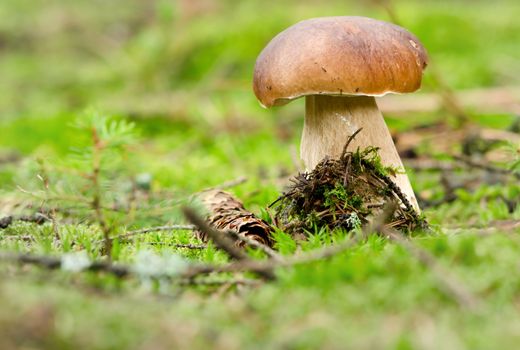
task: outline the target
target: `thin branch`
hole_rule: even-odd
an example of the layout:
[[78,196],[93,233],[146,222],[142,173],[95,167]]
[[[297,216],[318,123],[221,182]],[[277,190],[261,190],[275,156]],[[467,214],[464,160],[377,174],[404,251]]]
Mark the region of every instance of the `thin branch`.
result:
[[228,233],[238,240],[242,241],[243,242],[251,247],[258,249],[265,253],[266,255],[275,260],[281,261],[284,258],[274,250],[268,246],[264,244],[263,244],[257,240],[249,238],[249,237],[243,234],[238,233],[234,231],[229,230]]
[[489,163],[479,162],[472,159],[466,156],[458,155],[451,155],[454,159],[463,163],[470,167],[477,168],[485,170],[489,172],[501,174],[506,175],[510,175],[520,179],[520,173],[516,173],[508,169],[498,167],[494,165]]
[[136,230],[128,231],[122,234],[112,237],[112,241],[113,240],[117,239],[121,241],[125,241],[134,236],[154,232],[164,231],[183,230],[194,230],[196,226],[192,225],[167,225],[165,226],[159,226],[141,229]]
[[35,236],[33,235],[0,235],[0,240],[9,239],[16,240],[20,241],[31,242],[35,240]]
[[[192,279],[198,276],[205,275],[212,273],[237,272],[252,272],[263,275],[272,272],[273,267],[277,267],[276,263],[272,263],[273,260],[262,261],[250,260],[244,260],[222,265],[200,264],[192,265],[178,275],[153,276],[157,278],[163,278]],[[62,266],[62,261],[61,257],[42,256],[28,254],[4,253],[0,252],[0,261],[12,262],[33,265],[52,270],[60,269]],[[108,261],[94,261],[82,271],[99,272],[103,272],[108,273],[120,278],[127,277],[133,275],[133,271],[130,265],[116,265]],[[286,263],[279,266],[289,266]]]
[[[40,168],[40,174],[38,174],[38,177],[42,182],[46,196],[49,196],[50,178],[48,172],[43,159],[39,159],[38,161]],[[56,219],[56,210],[51,210],[47,216],[41,214],[44,218],[52,222],[52,226],[54,235],[55,236],[55,240],[59,241],[60,237],[58,225],[58,221]]]
[[[329,246],[279,261],[273,259],[265,260],[241,260],[222,265],[202,264],[195,264],[189,267],[177,276],[163,276],[171,278],[174,277],[181,279],[190,279],[199,276],[214,273],[223,273],[252,272],[263,275],[268,274],[272,274],[273,269],[288,267],[320,261],[337,255],[353,247],[364,234],[335,245]],[[0,253],[0,261],[15,262],[34,265],[49,269],[57,269],[61,267],[62,259],[57,257],[39,256],[26,254]],[[103,272],[112,274],[118,277],[126,277],[132,275],[132,270],[130,266],[122,265],[115,265],[107,261],[94,261],[84,271]]]
[[92,173],[87,176],[91,181],[93,193],[91,203],[91,208],[102,231],[104,238],[104,254],[110,258],[111,256],[112,241],[110,237],[112,229],[107,222],[102,207],[102,199],[100,183],[101,161],[102,152],[105,147],[97,132],[96,127],[91,128],[93,144]]
[[396,207],[386,206],[380,215],[375,218],[372,222],[364,226],[360,234],[354,236],[349,239],[337,244],[323,247],[303,254],[293,256],[277,261],[273,259],[272,260],[254,261],[249,261],[241,266],[237,266],[234,264],[220,266],[220,272],[242,271],[250,269],[260,270],[267,269],[273,269],[283,267],[291,267],[296,265],[305,264],[330,258],[342,253],[350,249],[358,243],[362,239],[369,235],[370,233],[380,231]]
[[[393,207],[387,206],[379,216],[374,219],[372,223],[364,226],[360,235],[355,236],[350,239],[338,244],[324,247],[307,253],[278,260],[273,259],[267,260],[243,260],[220,266],[206,265],[193,266],[184,273],[184,277],[193,277],[202,274],[206,274],[216,272],[241,272],[248,271],[262,274],[267,272],[270,273],[277,268],[287,267],[319,261],[338,255],[351,248],[371,232],[379,231],[393,211]],[[207,224],[201,219],[197,217],[202,223],[206,229]]]
[[234,242],[228,237],[227,238],[227,233],[218,230],[212,227],[203,219],[190,208],[183,208],[183,212],[187,219],[191,222],[200,230],[206,234],[208,238],[212,240],[218,248],[224,251],[232,258],[238,260],[247,260],[250,258],[244,252],[244,251],[235,246]]
[[[241,263],[246,263],[252,261],[246,253],[235,245],[233,241],[228,236],[226,232],[220,231],[212,227],[203,219],[190,208],[183,208],[183,212],[187,219],[191,222],[202,232],[215,243],[216,246],[224,251],[232,258],[237,260]],[[269,279],[274,279],[275,277],[273,273],[270,269],[265,269],[262,271],[254,271],[263,277]]]
[[459,165],[444,161],[427,158],[428,159],[403,159],[405,168],[411,169],[415,171],[446,171],[451,172],[459,170],[464,169],[464,165]]
[[210,189],[218,189],[222,190],[227,189],[234,187],[235,187],[248,181],[248,178],[244,176],[238,178],[233,180],[227,181],[219,185],[209,188]]
[[[350,249],[362,239],[372,232],[380,231],[391,212],[391,208],[386,207],[383,211],[383,213],[379,216],[369,225],[364,226],[360,235],[355,236],[338,244],[328,246],[308,252],[278,260],[273,259],[265,260],[253,260],[249,259],[237,260],[227,264],[222,265],[204,264],[195,264],[190,266],[178,275],[155,276],[162,277],[180,279],[192,279],[196,277],[213,273],[223,273],[252,272],[263,276],[274,277],[273,269],[282,268],[289,268],[297,265],[306,264],[330,258],[338,255]],[[61,258],[42,256],[36,256],[24,254],[0,253],[0,260],[9,261],[40,266],[49,269],[57,269],[61,267]],[[120,265],[116,265],[103,261],[101,262],[94,262],[84,270],[110,273],[119,277],[124,277],[132,275],[132,270],[130,266]],[[223,233],[209,227],[204,221],[195,214],[192,218],[195,223],[200,224],[199,229],[203,229],[216,236],[220,235]],[[186,208],[187,216],[190,217],[190,210]]]
[[462,225],[446,227],[446,229],[451,230],[468,230],[464,233],[471,233],[475,234],[479,236],[488,236],[493,234],[504,233],[512,233],[516,230],[520,230],[520,220],[514,219],[510,219],[506,220],[501,220],[493,221],[486,225],[486,227],[478,226],[462,226]]
[[[379,176],[384,183],[394,192],[397,197],[406,208],[406,211],[412,215],[417,220],[419,216],[415,209],[408,200],[402,191],[389,176],[383,174],[379,174]],[[369,162],[365,159],[361,159],[362,164],[366,167],[375,170],[375,168],[373,164]]]
[[143,244],[155,245],[164,246],[168,246],[176,248],[183,248],[195,250],[199,250],[206,249],[208,246],[204,244],[185,244],[179,243],[159,242],[146,242]]
[[[4,253],[0,252],[0,261],[12,261],[24,264],[30,264],[53,270],[61,268],[62,264],[62,259],[58,257],[41,256],[26,254]],[[129,267],[122,265],[115,265],[107,261],[95,261],[85,268],[85,271],[101,272],[106,272],[114,275],[118,277],[125,277],[131,273],[131,271]]]
[[233,285],[257,286],[262,285],[262,281],[255,279],[250,279],[238,277],[239,278],[216,280],[202,280],[190,278],[191,279],[178,280],[177,284],[184,286],[210,286]]
[[[263,282],[257,280],[244,278],[240,277],[228,279],[216,280],[199,280],[194,277],[207,273],[213,272],[210,266],[199,266],[188,269],[186,272],[180,275],[175,279],[175,283],[182,286],[207,286],[234,285],[257,286]],[[0,261],[14,262],[22,264],[34,265],[51,270],[56,270],[62,268],[62,259],[58,257],[40,256],[26,254],[0,253]],[[111,274],[119,278],[129,277],[135,275],[131,267],[126,265],[115,265],[108,261],[93,261],[90,266],[86,267],[83,271],[96,272],[103,272]],[[159,278],[173,278],[176,276],[155,276]],[[218,269],[212,269],[217,272]]]
[[4,229],[7,228],[15,222],[18,221],[26,222],[35,223],[40,225],[49,220],[49,218],[45,215],[42,213],[38,212],[31,216],[21,215],[23,216],[11,216],[13,215],[2,217],[4,218],[0,218],[0,229]]
[[403,247],[432,272],[439,283],[438,286],[441,291],[447,296],[453,299],[462,307],[469,309],[474,309],[478,307],[480,303],[479,299],[474,294],[468,290],[462,282],[448,270],[442,266],[434,256],[427,251],[414,244],[412,241],[404,237],[399,231],[392,229],[383,227],[382,233]]
[[[482,113],[499,112],[503,113],[520,114],[520,86],[502,86],[497,87],[472,89],[452,92],[460,103],[461,107],[476,110]],[[422,112],[432,112],[440,110],[444,105],[444,101],[438,97],[438,93],[416,93],[412,95],[391,95],[377,101],[378,105],[383,114],[387,113],[397,117],[400,115]]]
[[341,154],[341,158],[343,158],[346,156],[347,152],[347,150],[350,144],[355,138],[363,129],[364,128],[359,128],[351,135],[349,137],[346,142],[344,146]]

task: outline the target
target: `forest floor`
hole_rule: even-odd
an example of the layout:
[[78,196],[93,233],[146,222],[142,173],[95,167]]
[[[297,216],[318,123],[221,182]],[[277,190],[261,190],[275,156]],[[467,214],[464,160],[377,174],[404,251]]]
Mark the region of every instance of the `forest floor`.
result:
[[[0,12],[0,348],[99,349],[298,349],[385,348],[406,349],[515,348],[520,340],[520,98],[519,1],[480,2],[428,2],[396,1],[392,12],[376,5],[355,5],[345,1],[315,2],[285,1],[270,5],[256,0],[239,2],[185,1],[113,1],[109,2],[4,0]],[[199,266],[222,267],[234,263],[225,252],[197,239],[181,208],[198,206],[193,194],[209,188],[225,188],[242,201],[247,209],[269,222],[274,214],[268,209],[302,168],[298,153],[304,106],[301,100],[268,111],[260,108],[250,88],[255,57],[274,34],[303,18],[351,13],[390,21],[390,16],[419,37],[432,56],[421,91],[411,95],[382,97],[378,102],[393,133],[430,229],[402,236],[393,231],[360,226],[352,232],[316,227],[307,231],[303,242],[278,229],[272,234],[276,260],[265,274],[245,271],[189,275]],[[266,253],[249,246],[246,263],[270,261]],[[259,15],[269,5],[270,15]]]

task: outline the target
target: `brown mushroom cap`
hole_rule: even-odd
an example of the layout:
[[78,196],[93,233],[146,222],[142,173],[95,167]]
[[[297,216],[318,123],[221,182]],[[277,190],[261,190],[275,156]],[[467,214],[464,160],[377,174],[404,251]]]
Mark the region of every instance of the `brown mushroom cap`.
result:
[[325,17],[311,19],[300,22],[279,33],[263,50],[256,61],[253,83],[255,95],[264,106],[282,105],[300,96],[321,94],[332,95],[383,95],[391,92],[400,93],[413,92],[420,87],[423,69],[427,66],[427,52],[415,36],[399,26],[378,20],[362,17]]

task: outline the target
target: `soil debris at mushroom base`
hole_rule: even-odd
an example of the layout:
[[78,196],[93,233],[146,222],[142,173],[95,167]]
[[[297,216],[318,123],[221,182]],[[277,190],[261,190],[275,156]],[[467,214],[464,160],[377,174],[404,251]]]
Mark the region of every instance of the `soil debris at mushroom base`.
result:
[[390,178],[398,170],[382,166],[376,146],[363,149],[349,150],[349,144],[361,130],[357,130],[348,140],[339,159],[324,158],[312,171],[299,174],[291,180],[292,184],[287,189],[277,200],[269,206],[275,210],[274,218],[276,226],[293,235],[300,235],[307,231],[313,232],[317,228],[326,227],[330,229],[342,228],[348,231],[358,228],[380,214],[387,203],[392,202],[398,203],[395,210],[390,217],[387,226],[406,232],[427,228],[427,223],[423,216],[418,214],[399,188]]

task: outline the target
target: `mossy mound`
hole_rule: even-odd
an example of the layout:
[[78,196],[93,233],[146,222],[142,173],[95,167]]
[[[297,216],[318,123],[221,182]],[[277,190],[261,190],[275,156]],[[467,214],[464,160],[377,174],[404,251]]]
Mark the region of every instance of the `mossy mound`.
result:
[[323,227],[331,229],[340,228],[351,230],[361,226],[380,214],[387,203],[393,202],[397,204],[394,211],[391,215],[387,225],[405,232],[409,232],[417,228],[426,228],[426,222],[413,208],[401,191],[391,179],[390,175],[395,174],[395,169],[382,166],[378,155],[377,148],[371,147],[364,150],[347,151],[348,141],[342,156],[338,159],[323,159],[311,173],[301,173],[295,177],[286,192],[271,205],[275,210],[275,222],[277,226],[290,233],[297,234]]

